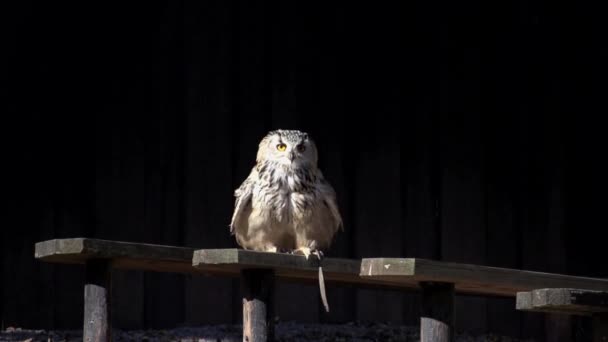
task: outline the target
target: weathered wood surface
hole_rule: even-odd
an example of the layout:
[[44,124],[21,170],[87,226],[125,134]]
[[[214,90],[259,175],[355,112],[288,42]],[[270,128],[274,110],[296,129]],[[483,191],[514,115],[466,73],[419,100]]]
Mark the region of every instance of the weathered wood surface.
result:
[[[238,276],[243,269],[270,269],[274,270],[277,278],[287,280],[294,280],[304,282],[318,282],[318,274],[319,260],[313,255],[308,260],[303,256],[290,254],[261,252],[239,249],[205,249],[194,251],[192,265],[205,273],[231,276]],[[334,258],[325,258],[320,262],[323,269],[324,277],[327,282],[336,282],[366,285],[375,284],[382,285],[387,282],[359,278],[360,260]]]
[[515,297],[518,292],[550,287],[557,288],[579,288],[602,291],[608,291],[608,279],[579,277],[557,274],[475,265],[454,263],[411,258],[369,258],[362,260],[361,269],[361,278],[373,280],[379,282],[385,282],[404,287],[418,287],[418,283],[424,281],[454,283],[456,292],[483,295],[510,296]]
[[[110,259],[112,269],[122,269],[201,274],[211,276],[220,276],[239,277],[241,269],[256,268],[276,269],[278,278],[300,282],[318,283],[319,260],[315,257],[307,258],[297,255],[248,251],[240,249],[211,249],[195,251],[191,248],[83,238],[72,238],[70,239],[57,239],[36,243],[35,250],[35,258],[47,262],[77,264],[85,264],[88,259]],[[326,281],[375,286],[389,283],[382,281],[368,280],[359,278],[360,260],[324,258],[322,264]]]
[[578,315],[591,315],[599,313],[608,313],[608,291],[591,291],[578,289],[562,288],[548,288],[544,289],[538,289],[531,291],[517,293],[516,306],[517,310],[533,311],[562,313]]
[[[278,278],[290,281],[317,284],[319,260],[315,257],[311,257],[307,260],[304,256],[279,253],[256,252],[239,249],[209,249],[196,251],[191,248],[83,238],[73,238],[69,239],[57,239],[36,243],[35,250],[35,258],[47,262],[77,264],[85,264],[88,259],[109,259],[112,268],[121,269],[200,274],[210,276],[218,276],[239,277],[241,269],[254,268],[276,269]],[[347,284],[375,287],[390,286],[390,282],[362,279],[359,274],[361,264],[360,260],[332,258],[324,258],[322,262],[326,282],[341,282]]]
[[108,260],[102,259],[91,259],[86,262],[86,275],[84,293],[84,314],[83,337],[83,342],[106,342],[111,341],[111,321],[110,317],[111,289],[111,268]]
[[193,248],[114,241],[84,238],[73,238],[69,239],[57,239],[40,242],[35,244],[35,257],[40,260],[48,262],[78,264],[85,264],[88,259],[111,259],[111,268],[120,269],[145,270],[150,271],[185,273],[200,273],[192,265]]
[[422,297],[420,327],[421,342],[451,342],[454,338],[454,285],[449,283],[436,283],[424,282],[420,284],[422,291]]
[[274,290],[275,284],[274,271],[265,269],[249,269],[241,271],[241,290],[243,298],[243,342],[259,342],[274,341]]

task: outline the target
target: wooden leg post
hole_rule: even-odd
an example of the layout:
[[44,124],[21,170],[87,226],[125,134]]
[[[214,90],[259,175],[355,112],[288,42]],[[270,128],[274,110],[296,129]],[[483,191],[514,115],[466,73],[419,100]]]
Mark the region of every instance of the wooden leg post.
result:
[[95,342],[99,341],[104,342],[111,341],[110,307],[111,291],[111,271],[110,260],[89,260],[86,264],[86,274],[84,294],[84,315],[83,338],[83,342]]
[[243,342],[259,342],[274,341],[274,271],[262,269],[241,270],[241,287],[243,299]]
[[454,316],[453,312],[454,304],[454,285],[450,283],[421,282],[420,284],[422,291],[421,324],[420,326],[421,342],[452,342],[454,339]]
[[593,315],[593,342],[608,342],[608,313],[604,313],[600,314]]

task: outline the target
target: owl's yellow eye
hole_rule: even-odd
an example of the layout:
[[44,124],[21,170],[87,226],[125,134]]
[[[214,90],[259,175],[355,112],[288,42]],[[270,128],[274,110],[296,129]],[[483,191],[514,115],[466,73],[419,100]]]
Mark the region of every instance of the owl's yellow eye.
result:
[[281,143],[282,144],[278,144],[276,147],[278,148],[276,149],[282,152],[286,150],[286,145]]

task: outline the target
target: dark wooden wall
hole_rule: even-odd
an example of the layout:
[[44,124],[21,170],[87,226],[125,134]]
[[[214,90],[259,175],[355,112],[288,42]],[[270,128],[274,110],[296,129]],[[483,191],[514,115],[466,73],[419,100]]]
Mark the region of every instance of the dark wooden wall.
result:
[[[320,166],[337,191],[346,227],[328,255],[345,257],[396,256],[425,258],[595,276],[608,276],[605,252],[605,178],[603,129],[595,115],[605,115],[606,66],[605,25],[598,8],[534,1],[494,3],[491,8],[477,1],[408,2],[404,7],[382,4],[325,3],[320,6],[286,1],[174,1],[142,4],[21,2],[6,8],[7,95],[5,161],[10,212],[1,232],[2,324],[36,328],[74,328],[82,326],[82,268],[42,264],[33,259],[33,243],[47,239],[80,236],[208,248],[236,247],[227,227],[233,206],[232,193],[252,168],[259,139],[271,128],[296,128],[310,132],[320,149]],[[114,274],[114,322],[121,329],[240,322],[238,284],[231,280],[136,272]],[[418,299],[416,295],[330,287],[331,315],[321,311],[316,288],[282,283],[278,287],[278,315],[284,320],[339,322],[358,320],[416,324]],[[567,319],[515,312],[513,299],[458,298],[457,325],[460,330],[490,332],[549,340],[572,324]]]

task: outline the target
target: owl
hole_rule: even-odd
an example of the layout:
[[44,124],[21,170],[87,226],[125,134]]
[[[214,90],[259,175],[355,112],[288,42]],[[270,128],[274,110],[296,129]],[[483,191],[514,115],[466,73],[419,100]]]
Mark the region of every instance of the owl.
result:
[[235,206],[229,229],[239,245],[245,249],[273,252],[291,252],[305,255],[307,259],[311,253],[321,257],[323,250],[329,247],[337,231],[343,227],[342,219],[337,206],[335,191],[323,176],[317,165],[318,155],[315,144],[308,134],[297,130],[276,130],[268,133],[260,142],[255,165],[247,178],[235,192]]

